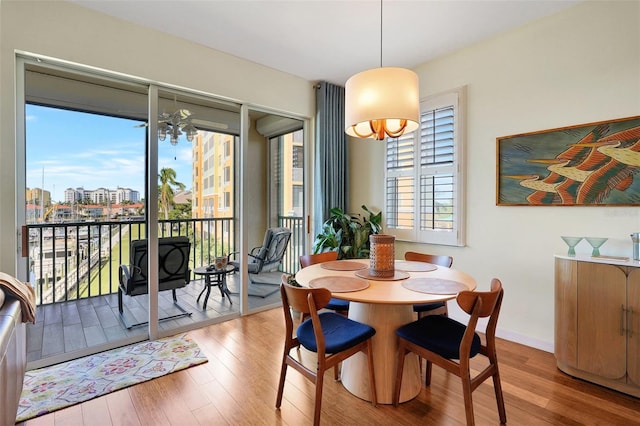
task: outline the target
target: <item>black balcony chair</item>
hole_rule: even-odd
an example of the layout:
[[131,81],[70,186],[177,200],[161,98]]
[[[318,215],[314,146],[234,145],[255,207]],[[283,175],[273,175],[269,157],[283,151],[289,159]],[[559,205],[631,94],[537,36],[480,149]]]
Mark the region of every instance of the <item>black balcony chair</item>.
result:
[[[259,274],[276,271],[282,262],[291,236],[291,230],[284,227],[278,227],[274,228],[268,228],[265,233],[262,245],[254,248],[249,252],[247,266],[251,281],[258,284],[267,284],[280,285],[280,275],[273,277],[262,278]],[[234,252],[229,255],[229,264],[232,264],[238,271],[242,263],[237,258],[238,252]]]
[[[185,287],[190,281],[189,257],[191,244],[186,236],[158,238],[159,266],[158,280],[159,284],[159,291],[172,290],[174,304],[182,313],[162,318],[159,320],[188,316],[193,313],[187,311],[177,303],[176,289]],[[131,242],[130,249],[130,258],[129,265],[120,265],[119,272],[118,305],[121,320],[127,329],[140,325],[147,324],[147,322],[129,324],[124,317],[123,308],[123,294],[134,296],[148,294],[147,264],[148,260],[147,240],[136,240]]]

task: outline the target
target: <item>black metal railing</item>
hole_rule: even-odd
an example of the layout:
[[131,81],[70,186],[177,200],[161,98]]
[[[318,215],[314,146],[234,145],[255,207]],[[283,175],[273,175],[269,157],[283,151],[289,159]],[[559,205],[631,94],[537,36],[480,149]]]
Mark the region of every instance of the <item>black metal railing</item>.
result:
[[304,237],[304,231],[305,233],[303,218],[301,217],[287,216],[278,216],[278,226],[289,228],[292,232],[291,238],[283,259],[282,266],[283,272],[294,274],[299,270],[299,258],[304,252],[304,246],[305,242]]
[[[28,277],[36,291],[36,301],[38,305],[106,295],[117,292],[119,265],[129,263],[129,246],[133,240],[146,238],[146,226],[144,220],[125,220],[104,222],[73,222],[27,225],[28,239]],[[193,268],[210,264],[216,256],[220,256],[233,251],[234,218],[210,218],[206,219],[160,220],[158,224],[159,237],[185,235],[189,237],[192,243],[190,264]]]
[[[146,238],[146,224],[142,219],[101,222],[74,222],[27,225],[28,239],[28,262],[27,269],[29,280],[36,290],[36,303],[40,305],[106,295],[118,292],[118,265],[129,263],[129,246],[133,240]],[[190,265],[194,268],[213,263],[215,257],[227,255],[235,250],[235,218],[208,218],[200,219],[160,220],[158,224],[159,237],[187,235],[192,243]],[[304,251],[304,225],[302,217],[279,217],[279,226],[286,226],[292,230],[292,237],[281,267],[282,272],[295,273],[299,269],[298,258]]]

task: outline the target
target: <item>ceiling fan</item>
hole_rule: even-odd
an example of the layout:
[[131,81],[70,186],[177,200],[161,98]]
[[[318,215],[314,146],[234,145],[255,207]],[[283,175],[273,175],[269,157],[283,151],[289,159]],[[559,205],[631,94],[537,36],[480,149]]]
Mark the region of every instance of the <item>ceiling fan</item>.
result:
[[[179,109],[171,113],[163,112],[159,115],[158,124],[158,137],[160,141],[164,141],[167,135],[170,135],[170,143],[173,145],[177,145],[179,135],[185,134],[188,141],[191,142],[197,133],[197,128],[193,125],[192,120],[193,114],[187,109]],[[134,127],[145,127],[149,125],[146,122]]]
[[177,144],[178,137],[184,133],[188,141],[191,142],[197,133],[197,129],[192,123],[192,115],[190,111],[186,109],[179,109],[170,114],[165,112],[161,113],[158,123],[158,136],[161,141],[165,140],[168,133],[170,136],[170,142],[173,146]]

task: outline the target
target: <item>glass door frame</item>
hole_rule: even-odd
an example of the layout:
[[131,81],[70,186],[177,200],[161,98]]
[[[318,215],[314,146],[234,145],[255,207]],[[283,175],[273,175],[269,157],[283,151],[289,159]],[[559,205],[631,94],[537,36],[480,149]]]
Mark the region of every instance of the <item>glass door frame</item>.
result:
[[[16,185],[16,214],[17,224],[25,224],[27,219],[25,210],[26,194],[26,119],[25,115],[26,95],[26,81],[25,74],[29,64],[57,69],[70,74],[75,74],[141,86],[145,88],[148,103],[147,107],[146,166],[145,180],[146,220],[145,218],[149,254],[148,271],[150,283],[148,338],[155,339],[171,334],[171,330],[160,330],[158,326],[158,247],[159,231],[157,226],[159,219],[157,184],[158,168],[158,122],[147,118],[159,116],[159,94],[166,92],[175,92],[184,95],[209,99],[219,103],[232,105],[238,109],[240,120],[238,149],[236,153],[236,174],[238,178],[235,188],[236,193],[234,205],[236,221],[235,232],[235,243],[239,249],[241,258],[247,258],[249,250],[247,235],[247,223],[256,212],[250,208],[250,203],[243,188],[247,185],[247,178],[248,134],[251,125],[249,113],[255,111],[300,120],[303,125],[305,149],[305,185],[304,210],[307,215],[309,211],[308,198],[309,178],[309,164],[310,119],[289,113],[222,98],[210,94],[150,81],[137,77],[25,52],[16,52],[16,158],[17,162]],[[247,301],[248,279],[246,271],[241,271],[242,279],[240,289],[240,315],[250,314]],[[28,259],[20,256],[22,239],[18,238],[18,253],[16,264],[17,275],[26,274]],[[121,343],[131,343],[130,339],[139,340],[139,336],[125,338]],[[306,237],[308,232],[308,221],[304,221]],[[29,277],[19,276],[26,281]]]

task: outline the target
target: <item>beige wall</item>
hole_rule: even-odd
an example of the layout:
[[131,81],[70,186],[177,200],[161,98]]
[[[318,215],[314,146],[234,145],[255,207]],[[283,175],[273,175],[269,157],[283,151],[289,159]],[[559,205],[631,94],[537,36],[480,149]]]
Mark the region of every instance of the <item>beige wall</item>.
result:
[[[311,82],[173,37],[100,14],[71,3],[54,1],[2,1],[0,3],[0,201],[0,270],[12,273],[16,268],[17,227],[14,201],[16,197],[15,100],[15,50],[24,51],[139,77],[148,80],[190,89],[227,98],[253,106],[270,108],[282,113],[290,113],[300,118],[312,117],[315,100]],[[169,52],[175,52],[175,63],[171,64]]]
[[[496,137],[623,117],[640,115],[640,1],[618,2],[587,2],[509,33],[417,68],[423,97],[463,85],[468,86],[467,167],[467,248],[439,246],[399,244],[396,254],[410,249],[454,255],[454,266],[476,277],[480,289],[487,289],[492,276],[500,278],[505,288],[505,297],[498,327],[501,336],[549,350],[553,349],[554,303],[554,253],[566,253],[567,248],[559,236],[566,235],[609,237],[609,241],[600,249],[602,254],[630,256],[632,248],[629,233],[640,231],[640,209],[635,207],[508,207],[495,205]],[[384,200],[382,143],[352,139],[350,143],[351,172],[350,206],[356,211],[363,202],[381,210]],[[577,248],[578,252],[590,253],[590,246],[584,240]]]

